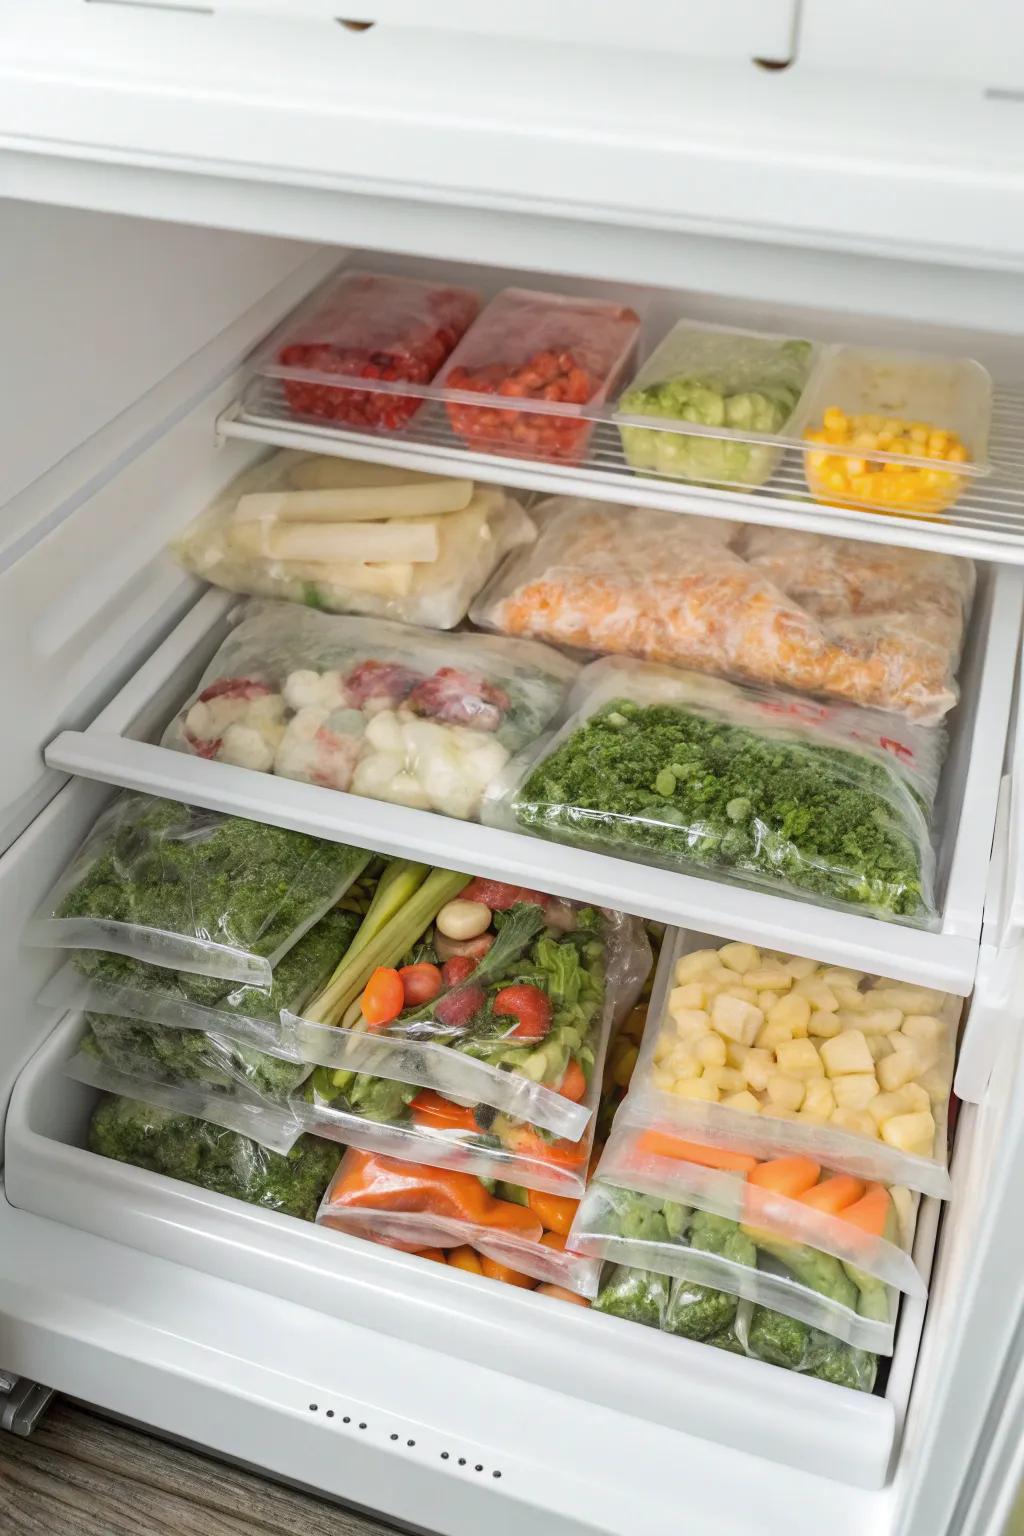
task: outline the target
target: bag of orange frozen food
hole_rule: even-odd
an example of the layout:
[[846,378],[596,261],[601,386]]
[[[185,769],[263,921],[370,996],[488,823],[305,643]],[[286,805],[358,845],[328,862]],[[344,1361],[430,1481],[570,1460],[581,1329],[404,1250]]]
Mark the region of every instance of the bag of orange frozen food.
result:
[[526,635],[583,650],[627,655],[895,711],[926,724],[941,719],[957,702],[956,669],[974,585],[972,562],[939,554],[769,528],[744,528],[723,521],[569,498],[553,498],[540,509],[541,535],[534,547],[504,564],[471,612],[475,622],[511,635]]

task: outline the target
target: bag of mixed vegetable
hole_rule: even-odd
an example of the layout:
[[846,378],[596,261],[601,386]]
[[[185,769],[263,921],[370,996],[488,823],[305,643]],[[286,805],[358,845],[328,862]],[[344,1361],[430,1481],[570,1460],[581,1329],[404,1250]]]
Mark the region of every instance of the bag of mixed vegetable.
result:
[[512,763],[488,797],[486,820],[503,826],[692,874],[703,873],[885,918],[927,927],[935,922],[933,853],[929,824],[946,740],[942,728],[922,729],[869,709],[817,703],[800,697],[612,656],[584,668],[570,700],[568,719],[558,732]]
[[464,819],[476,819],[483,794],[513,754],[538,737],[558,712],[577,667],[542,644],[463,633],[448,635],[378,620],[329,615],[286,603],[253,600],[239,608],[236,623],[206,670],[198,688],[162,736],[164,746],[212,760]]
[[26,927],[27,942],[76,950],[74,963],[87,977],[117,987],[147,988],[152,982],[151,966],[166,969],[174,989],[192,1002],[219,1006],[238,986],[270,992],[274,967],[344,895],[371,859],[367,852],[295,832],[138,794],[120,794],[102,815],[38,915]]
[[285,1016],[295,1053],[320,1064],[305,1088],[308,1127],[370,1151],[499,1178],[571,1196],[582,1192],[607,1041],[613,1022],[628,1012],[650,967],[650,948],[638,921],[494,881],[470,880],[463,874],[395,864],[382,881],[376,901],[332,981],[301,1018]]
[[288,1151],[273,1151],[248,1136],[167,1107],[133,1098],[104,1095],[91,1116],[87,1146],[92,1153],[310,1222],[339,1161],[336,1147],[307,1135],[294,1142]]
[[650,1270],[614,1264],[603,1277],[602,1287],[592,1306],[595,1311],[687,1338],[856,1390],[871,1392],[877,1372],[877,1357],[795,1319],[714,1288],[667,1276]]

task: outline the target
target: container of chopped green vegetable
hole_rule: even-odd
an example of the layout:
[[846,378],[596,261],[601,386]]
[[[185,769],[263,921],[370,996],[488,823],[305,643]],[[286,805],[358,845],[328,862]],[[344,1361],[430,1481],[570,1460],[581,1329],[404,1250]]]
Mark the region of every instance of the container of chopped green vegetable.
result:
[[339,1161],[337,1148],[305,1135],[285,1152],[274,1151],[247,1136],[185,1113],[129,1097],[106,1096],[92,1114],[87,1145],[93,1153],[311,1222]]
[[936,916],[930,819],[945,745],[944,732],[894,721],[892,716],[854,706],[826,705],[777,690],[734,684],[690,672],[610,656],[585,668],[572,695],[569,716],[559,732],[511,765],[488,805],[486,818],[494,824],[691,874],[704,874],[916,926],[934,926]]
[[139,984],[141,963],[175,970],[181,990],[196,1002],[217,1003],[231,991],[231,982],[270,991],[273,966],[341,899],[372,857],[365,851],[288,830],[133,793],[120,794],[103,813],[62,879],[26,930],[27,942],[77,950],[76,963],[89,975],[113,984]]
[[[779,335],[683,320],[668,333],[620,399],[616,413],[626,460],[635,470],[698,482],[757,487],[771,478],[783,453],[783,439],[798,432],[801,402],[821,351],[813,342]],[[665,419],[672,425],[627,424],[622,417]],[[682,423],[693,423],[700,431],[682,429]]]

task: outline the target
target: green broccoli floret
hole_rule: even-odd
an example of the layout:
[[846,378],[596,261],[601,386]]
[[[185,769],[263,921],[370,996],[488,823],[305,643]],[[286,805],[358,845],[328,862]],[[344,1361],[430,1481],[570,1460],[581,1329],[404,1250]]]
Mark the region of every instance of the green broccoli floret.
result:
[[199,1083],[213,1092],[229,1094],[242,1087],[277,1103],[286,1099],[309,1076],[310,1066],[280,1060],[258,1050],[197,1030],[183,1030],[104,1015],[87,1014],[89,1029],[82,1046],[89,1054],[98,1055],[112,1067],[131,1076],[167,1083]]
[[747,1334],[748,1350],[756,1357],[787,1369],[798,1370],[802,1368],[808,1351],[811,1331],[807,1324],[756,1304],[752,1309]]
[[812,1330],[805,1367],[807,1374],[839,1386],[844,1386],[853,1390],[870,1392],[873,1388],[877,1371],[877,1356],[845,1343],[817,1330]]
[[756,1266],[756,1250],[752,1241],[738,1226],[736,1222],[714,1214],[698,1210],[693,1215],[690,1230],[689,1241],[691,1248],[721,1256],[735,1263],[751,1267]]
[[669,1300],[669,1282],[666,1277],[647,1270],[616,1265],[592,1305],[594,1310],[659,1329]]
[[98,1104],[91,1121],[87,1145],[94,1153],[306,1220],[313,1220],[324,1192],[339,1162],[339,1148],[309,1135],[300,1138],[287,1156],[272,1152],[248,1138],[200,1120],[126,1098],[107,1096]]
[[728,1293],[684,1280],[679,1280],[674,1284],[668,1310],[663,1325],[665,1331],[700,1341],[708,1341],[731,1327],[737,1313],[738,1299]]
[[731,1326],[703,1341],[709,1345],[735,1354],[746,1355],[746,1351],[733,1326]]

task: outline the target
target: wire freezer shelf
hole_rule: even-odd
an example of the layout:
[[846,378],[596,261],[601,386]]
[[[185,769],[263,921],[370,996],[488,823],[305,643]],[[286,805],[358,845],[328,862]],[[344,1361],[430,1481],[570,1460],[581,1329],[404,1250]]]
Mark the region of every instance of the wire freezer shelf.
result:
[[[292,415],[280,378],[261,376],[254,379],[243,397],[218,420],[220,435],[442,473],[454,471],[473,478],[553,494],[573,494],[691,514],[730,518],[1024,565],[1024,386],[996,391],[990,439],[991,474],[970,478],[955,506],[940,516],[924,518],[822,506],[809,496],[804,475],[802,450],[785,447],[775,473],[763,488],[706,486],[635,472],[626,461],[610,404],[595,413],[581,412],[594,423],[585,455],[577,464],[469,450],[451,429],[440,390],[406,384],[390,386],[390,391],[423,397],[424,405],[401,432],[374,434]],[[716,437],[724,434],[687,423],[686,435]],[[495,397],[459,396],[487,408],[500,404]],[[389,385],[359,380],[359,389],[389,391]],[[673,431],[671,425],[658,421],[658,430]],[[518,400],[508,407],[523,409]]]

